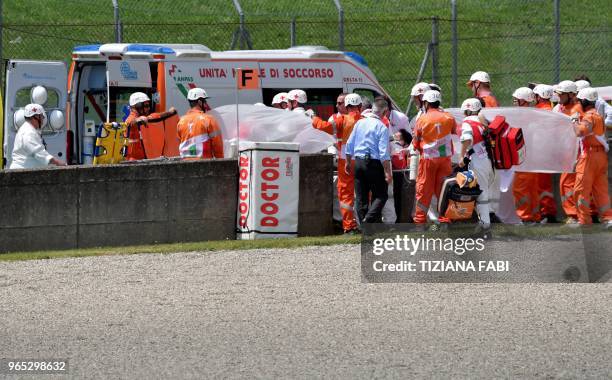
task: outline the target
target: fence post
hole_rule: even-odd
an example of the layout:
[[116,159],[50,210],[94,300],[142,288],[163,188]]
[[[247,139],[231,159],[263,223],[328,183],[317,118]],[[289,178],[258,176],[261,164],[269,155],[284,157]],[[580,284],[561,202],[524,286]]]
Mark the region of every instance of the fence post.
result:
[[290,26],[290,46],[292,47],[297,45],[296,32],[296,17],[292,17],[291,23]]
[[115,32],[115,42],[118,43],[122,43],[122,27],[120,18],[120,14],[118,0],[112,0],[114,12]]
[[239,0],[233,0],[234,6],[239,15],[239,27],[234,33],[231,44],[231,49],[235,48],[238,42],[241,50],[245,50],[245,46],[249,49],[253,48],[249,33],[248,32],[245,25],[245,15],[241,7]]
[[244,39],[245,27],[244,22],[245,24],[245,16],[240,4],[241,3],[237,0],[233,0],[234,6],[237,11],[239,15],[239,39],[240,49],[244,51]]
[[[427,62],[428,62],[431,50],[431,43],[427,45],[427,46],[423,60],[422,60],[418,75],[415,84],[421,82],[426,68]],[[413,97],[409,95],[408,104],[405,113],[407,115],[409,115],[410,111],[413,101]]]
[[455,107],[457,106],[458,98],[457,88],[458,84],[458,42],[457,19],[457,0],[451,0],[451,15],[452,53],[451,51],[452,58],[451,77],[452,99],[452,106]]
[[560,0],[554,0],[554,13],[555,25],[554,48],[555,76],[554,80],[555,84],[560,82],[560,49],[561,51],[560,44],[560,34],[561,30],[560,21]]
[[340,51],[344,51],[344,11],[340,2],[340,0],[334,0],[335,5],[338,11],[338,18],[339,27],[338,25],[339,49]]
[[439,28],[439,20],[437,16],[432,16],[432,39],[431,43],[432,47],[432,82],[438,84],[438,74],[439,62],[438,58]]

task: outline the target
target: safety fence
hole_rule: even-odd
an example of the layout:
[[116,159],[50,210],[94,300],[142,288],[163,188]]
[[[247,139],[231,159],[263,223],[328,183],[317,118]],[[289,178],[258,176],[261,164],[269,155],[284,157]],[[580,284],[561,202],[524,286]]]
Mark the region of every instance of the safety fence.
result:
[[4,2],[2,30],[2,56],[5,60],[18,58],[68,60],[74,45],[107,42],[200,43],[214,50],[241,49],[282,49],[297,45],[321,45],[329,48],[357,52],[364,57],[380,82],[402,108],[407,105],[409,89],[418,80],[437,82],[442,86],[444,106],[456,105],[470,95],[465,83],[473,71],[482,70],[490,73],[494,90],[502,104],[510,104],[512,90],[531,82],[553,83],[586,73],[595,85],[609,85],[612,57],[612,10],[606,0],[585,1],[578,13],[575,6],[556,0],[494,0],[485,2],[473,0],[433,0],[425,2],[384,0],[367,5],[354,1],[319,0],[306,2],[264,1],[211,0],[206,2],[153,0],[144,3],[131,0],[96,2],[80,0],[49,0],[34,9],[34,0],[23,0],[19,2]]

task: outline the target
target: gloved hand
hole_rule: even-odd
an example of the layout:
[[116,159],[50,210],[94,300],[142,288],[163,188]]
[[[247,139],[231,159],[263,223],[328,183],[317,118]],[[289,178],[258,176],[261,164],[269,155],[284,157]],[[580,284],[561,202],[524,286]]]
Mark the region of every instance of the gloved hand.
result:
[[307,110],[306,110],[304,114],[312,119],[316,115],[314,111],[315,110],[309,109]]

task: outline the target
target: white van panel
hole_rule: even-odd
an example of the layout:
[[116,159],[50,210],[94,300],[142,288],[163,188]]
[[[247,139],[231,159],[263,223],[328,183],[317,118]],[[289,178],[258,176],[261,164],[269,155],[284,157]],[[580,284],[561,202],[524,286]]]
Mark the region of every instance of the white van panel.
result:
[[[7,168],[12,163],[12,153],[14,141],[17,132],[13,120],[14,112],[33,101],[26,94],[32,87],[40,85],[45,87],[50,95],[44,107],[48,116],[52,110],[59,110],[66,115],[67,89],[67,70],[65,62],[53,61],[38,61],[10,60],[7,65],[5,98],[6,104],[4,116],[4,140],[3,145]],[[49,153],[64,160],[66,152],[66,130],[65,126],[54,132],[47,123],[47,127],[43,129],[43,138]],[[51,105],[50,102],[57,100],[56,104]]]
[[[166,66],[166,92],[167,96],[166,103],[167,108],[174,106],[180,114],[184,114],[188,109],[187,94],[190,88],[200,87],[205,89],[210,98],[208,102],[212,108],[228,104],[234,104],[238,98],[238,103],[247,104],[254,104],[262,101],[261,89],[257,90],[241,90],[236,93],[235,67],[222,63],[203,61],[189,61],[185,62],[168,62]],[[241,68],[259,71],[257,63],[243,64]]]

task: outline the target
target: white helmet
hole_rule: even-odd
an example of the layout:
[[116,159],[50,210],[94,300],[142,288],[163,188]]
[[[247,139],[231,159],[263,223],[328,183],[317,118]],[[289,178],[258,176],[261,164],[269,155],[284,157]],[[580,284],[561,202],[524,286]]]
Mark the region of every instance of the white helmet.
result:
[[422,100],[429,103],[440,102],[441,102],[441,95],[439,91],[433,90],[427,90],[423,95],[423,96]]
[[533,93],[538,95],[542,98],[546,99],[550,99],[553,95],[553,86],[548,85],[544,84],[539,84],[534,87],[533,92]]
[[29,104],[25,106],[24,111],[24,117],[31,117],[35,115],[45,115],[45,113],[44,109],[41,105],[32,103],[34,104]]
[[345,106],[358,106],[362,104],[362,99],[360,95],[353,93],[346,95],[345,98],[344,102]]
[[531,102],[535,100],[533,91],[527,87],[521,87],[517,89],[516,89],[512,95],[514,98],[522,100],[529,102]]
[[131,94],[129,100],[129,104],[131,107],[135,106],[140,103],[143,103],[147,101],[151,101],[148,95],[142,92],[136,92]]
[[577,87],[575,82],[567,80],[566,80],[559,83],[555,92],[560,93],[576,93],[578,92]]
[[37,104],[43,105],[47,102],[48,96],[46,88],[42,86],[36,86],[32,88],[31,93],[31,99],[32,103]]
[[299,89],[295,89],[288,92],[288,99],[292,101],[296,100],[299,104],[303,104],[307,103],[307,96],[305,91]]
[[288,101],[288,94],[285,92],[280,92],[274,96],[272,101],[272,105],[277,104],[284,103],[282,102],[287,103]]
[[560,99],[557,93],[558,88],[558,84],[554,84],[553,86],[552,84],[553,93],[550,100],[552,101],[550,102],[559,103],[560,101]]
[[188,91],[187,98],[188,100],[193,101],[200,99],[205,99],[209,98],[205,90],[201,88],[193,88]]
[[64,126],[65,120],[63,112],[59,110],[54,110],[50,112],[49,119],[50,126],[55,130],[59,130],[60,129]]
[[441,93],[442,91],[441,87],[437,84],[433,83],[430,83],[429,86],[431,90],[435,90]]
[[468,80],[468,85],[475,81],[490,83],[490,79],[489,74],[483,71],[477,71],[472,74],[469,81]]
[[479,99],[473,98],[469,98],[465,100],[464,100],[461,106],[461,111],[470,111],[477,112],[481,110],[482,109],[482,105]]
[[583,89],[591,87],[591,85],[588,81],[584,80],[577,80],[579,81],[575,81],[576,86],[578,91],[582,90]]
[[423,94],[427,91],[431,89],[428,83],[424,82],[420,82],[413,86],[411,90],[411,96],[418,96]]
[[598,95],[597,91],[593,88],[588,87],[590,88],[584,88],[579,91],[577,95],[578,100],[579,99],[586,100],[593,102],[594,102],[598,99]]
[[25,122],[25,118],[24,114],[25,114],[23,107],[14,112],[13,118],[15,129],[18,130]]
[[44,109],[42,105],[32,103],[25,106],[24,111],[24,117],[27,118],[32,117],[36,115],[42,115],[43,119],[41,124],[41,128],[47,125],[47,117]]

